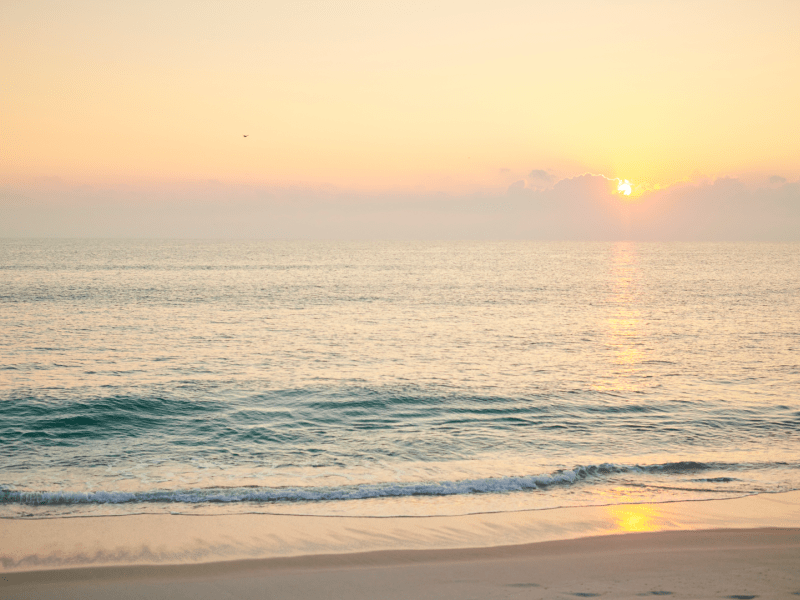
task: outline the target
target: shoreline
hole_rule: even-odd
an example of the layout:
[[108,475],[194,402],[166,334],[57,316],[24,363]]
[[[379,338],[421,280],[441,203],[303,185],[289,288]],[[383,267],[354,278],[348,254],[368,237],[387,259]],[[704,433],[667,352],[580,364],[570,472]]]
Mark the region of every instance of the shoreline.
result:
[[649,532],[585,537],[520,545],[477,548],[421,550],[397,550],[215,562],[200,564],[107,566],[8,573],[0,577],[0,598],[33,597],[41,599],[75,597],[91,599],[112,598],[187,598],[209,600],[221,597],[295,599],[321,597],[363,600],[374,598],[436,598],[444,600],[478,597],[487,598],[546,598],[589,597],[636,598],[654,596],[749,599],[760,597],[790,597],[800,595],[800,528],[763,528]]
[[662,551],[678,548],[686,551],[687,545],[696,550],[730,546],[761,548],[779,539],[800,550],[800,528],[777,528],[684,530],[602,535],[524,544],[471,548],[415,550],[388,550],[333,554],[306,555],[260,559],[247,559],[189,564],[169,564],[119,565],[11,572],[6,575],[12,584],[30,581],[44,582],[151,578],[166,574],[172,577],[198,578],[240,574],[253,572],[322,569],[387,567],[421,564],[454,563],[569,554],[590,553],[599,548],[608,551],[627,549]]
[[708,502],[728,501],[773,494],[778,495],[783,494],[800,493],[800,488],[786,491],[772,492],[750,492],[720,498],[715,497],[684,499],[672,499],[647,502],[638,501],[601,503],[571,506],[553,506],[521,509],[499,510],[492,510],[447,514],[430,514],[426,515],[406,514],[392,514],[386,515],[364,514],[355,515],[343,514],[326,514],[253,511],[241,512],[197,513],[171,511],[167,513],[145,512],[110,514],[76,514],[33,516],[0,516],[0,520],[19,521],[39,521],[69,519],[111,518],[141,516],[171,516],[207,518],[237,516],[251,516],[312,518],[335,519],[341,518],[360,519],[415,519],[438,518],[454,518],[514,513],[521,513],[581,509],[607,508],[617,506],[685,504]]
[[247,514],[214,516],[192,515],[139,515],[49,519],[0,519],[0,573],[107,567],[201,565],[247,560],[285,559],[306,556],[345,555],[392,551],[435,551],[474,550],[633,533],[708,530],[800,529],[800,491],[751,495],[734,499],[642,504],[625,504],[442,517],[329,517]]

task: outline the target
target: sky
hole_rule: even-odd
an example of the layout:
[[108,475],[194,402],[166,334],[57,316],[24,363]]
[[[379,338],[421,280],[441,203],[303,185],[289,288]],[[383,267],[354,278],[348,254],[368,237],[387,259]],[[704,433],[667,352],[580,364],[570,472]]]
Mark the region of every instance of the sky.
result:
[[800,2],[794,1],[468,1],[323,0],[110,2],[93,0],[13,2],[0,0],[0,191],[0,237],[137,237],[800,240]]

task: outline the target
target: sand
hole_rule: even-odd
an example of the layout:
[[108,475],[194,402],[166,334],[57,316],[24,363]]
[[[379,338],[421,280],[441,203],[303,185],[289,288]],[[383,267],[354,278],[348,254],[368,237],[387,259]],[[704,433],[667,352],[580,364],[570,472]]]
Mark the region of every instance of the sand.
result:
[[416,551],[393,551],[211,563],[204,565],[109,567],[11,573],[3,576],[0,597],[51,599],[187,599],[256,598],[273,599],[340,598],[349,600],[419,598],[457,599],[482,598],[571,598],[594,597],[619,598],[665,597],[684,598],[787,598],[800,596],[800,529],[757,529],[646,533],[595,537],[495,548]]
[[61,598],[209,598],[461,598],[637,598],[658,596],[681,598],[800,598],[800,491],[721,501],[599,507],[456,517],[373,519],[246,515],[219,517],[182,517],[172,515],[0,521],[0,599]]

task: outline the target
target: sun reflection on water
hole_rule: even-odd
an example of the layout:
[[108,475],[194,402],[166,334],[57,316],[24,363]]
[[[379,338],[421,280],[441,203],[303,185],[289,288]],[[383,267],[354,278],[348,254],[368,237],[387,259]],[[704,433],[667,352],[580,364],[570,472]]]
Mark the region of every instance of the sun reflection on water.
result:
[[616,529],[619,533],[656,531],[663,529],[660,511],[654,505],[639,504],[641,505],[630,504],[626,505],[618,505],[606,507]]
[[633,376],[639,371],[639,366],[644,357],[642,339],[643,335],[641,313],[636,307],[637,293],[637,283],[640,276],[636,244],[632,242],[618,242],[613,245],[611,251],[611,268],[609,274],[609,292],[607,300],[611,312],[605,320],[606,332],[606,347],[611,350],[612,361],[606,372],[600,374],[600,379],[593,388],[600,391],[638,391],[640,386],[636,382]]

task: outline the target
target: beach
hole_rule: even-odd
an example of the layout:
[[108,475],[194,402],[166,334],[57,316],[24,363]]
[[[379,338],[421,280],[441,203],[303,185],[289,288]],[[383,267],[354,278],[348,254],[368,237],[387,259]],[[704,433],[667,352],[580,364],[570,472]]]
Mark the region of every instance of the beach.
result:
[[453,599],[800,598],[800,88],[799,1],[614,2],[283,0],[264,2],[44,2],[4,2],[0,27],[0,459],[0,600]]
[[780,598],[800,594],[800,492],[752,496],[733,500],[620,505],[449,517],[375,519],[273,515],[182,516],[170,515],[23,520],[5,519],[0,524],[0,558],[3,568],[1,598],[374,598],[525,598],[669,596],[691,598]]
[[797,567],[800,556],[800,529],[727,530],[630,534],[486,549],[382,552],[166,567],[94,568],[4,575],[0,592],[3,598],[194,598],[199,600],[217,598],[454,598],[556,598],[595,597],[630,598],[661,596],[680,598],[780,598],[800,595],[800,578]]
[[0,598],[544,598],[672,596],[686,598],[786,597],[799,591],[800,469],[796,335],[798,255],[792,245],[513,243],[340,243],[35,240],[0,244],[6,270],[0,325],[4,364],[0,374]]

